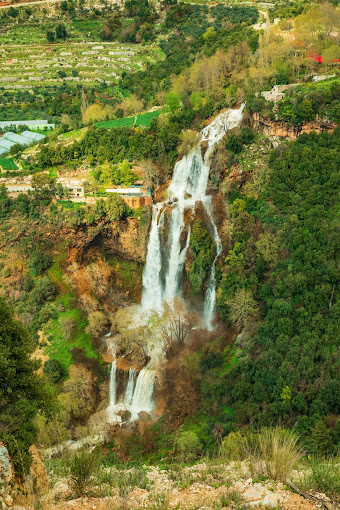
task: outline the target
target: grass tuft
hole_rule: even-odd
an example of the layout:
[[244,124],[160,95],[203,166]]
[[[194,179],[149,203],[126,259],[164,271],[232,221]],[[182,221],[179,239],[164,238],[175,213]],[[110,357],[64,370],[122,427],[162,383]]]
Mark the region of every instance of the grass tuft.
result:
[[324,458],[315,456],[309,459],[307,466],[308,468],[301,479],[296,482],[298,486],[305,490],[311,490],[325,494],[334,502],[340,503],[340,455],[334,458]]

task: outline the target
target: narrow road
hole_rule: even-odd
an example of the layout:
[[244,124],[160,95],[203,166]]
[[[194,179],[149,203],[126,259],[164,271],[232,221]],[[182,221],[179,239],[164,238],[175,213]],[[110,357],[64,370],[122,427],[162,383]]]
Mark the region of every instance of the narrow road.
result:
[[271,24],[270,23],[270,19],[268,11],[260,11],[259,9],[259,13],[263,15],[265,17],[266,23],[266,28],[267,34],[269,33]]

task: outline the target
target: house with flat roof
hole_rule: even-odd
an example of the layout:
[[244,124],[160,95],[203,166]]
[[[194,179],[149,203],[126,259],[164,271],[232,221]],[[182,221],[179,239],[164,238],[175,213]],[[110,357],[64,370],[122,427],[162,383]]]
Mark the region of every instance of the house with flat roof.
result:
[[64,177],[60,177],[56,179],[57,184],[61,184],[63,187],[67,189],[69,199],[80,200],[85,198],[84,184],[85,180],[86,179],[80,179]]

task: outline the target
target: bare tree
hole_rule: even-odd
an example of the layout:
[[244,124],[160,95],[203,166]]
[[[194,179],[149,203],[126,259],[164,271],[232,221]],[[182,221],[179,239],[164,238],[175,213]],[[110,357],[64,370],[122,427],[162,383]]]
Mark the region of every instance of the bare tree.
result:
[[150,318],[149,325],[152,327],[158,332],[164,343],[163,349],[168,356],[173,356],[176,347],[184,345],[185,341],[190,337],[191,331],[195,318],[193,314],[189,313],[183,301],[176,297],[172,303],[164,303],[162,315],[155,312]]

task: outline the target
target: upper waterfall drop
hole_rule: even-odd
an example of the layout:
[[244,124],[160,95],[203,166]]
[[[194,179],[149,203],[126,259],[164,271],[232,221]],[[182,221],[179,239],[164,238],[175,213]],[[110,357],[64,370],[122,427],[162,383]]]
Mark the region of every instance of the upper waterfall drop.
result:
[[[215,313],[215,263],[222,250],[221,243],[213,218],[210,198],[206,194],[210,168],[210,156],[215,146],[223,137],[227,131],[239,126],[243,117],[244,104],[238,109],[230,109],[220,114],[207,126],[202,130],[198,137],[198,143],[190,152],[175,164],[172,181],[168,189],[168,200],[153,205],[153,215],[147,251],[147,257],[143,275],[143,283],[142,306],[144,310],[160,310],[164,301],[171,301],[177,296],[181,296],[181,279],[187,251],[190,239],[190,228],[187,235],[185,247],[181,249],[182,233],[185,227],[184,212],[189,209],[194,210],[196,201],[201,201],[207,212],[211,222],[214,233],[214,240],[216,247],[216,256],[209,279],[205,302],[204,311],[205,326],[211,329],[211,322]],[[171,210],[170,224],[169,248],[168,253],[162,248],[160,231],[161,225],[160,217],[161,211],[166,206]],[[207,142],[208,146],[203,158],[201,147],[203,142]]]

